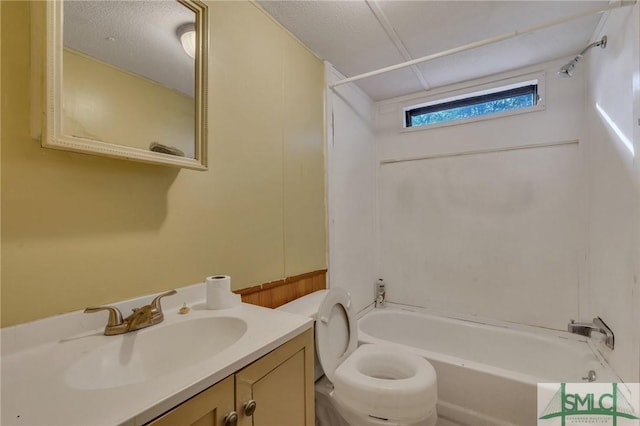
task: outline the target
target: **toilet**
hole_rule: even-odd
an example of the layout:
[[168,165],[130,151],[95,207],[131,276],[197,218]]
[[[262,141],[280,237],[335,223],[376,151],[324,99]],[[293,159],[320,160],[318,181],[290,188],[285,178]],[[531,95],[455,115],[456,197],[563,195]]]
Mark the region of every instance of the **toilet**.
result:
[[365,344],[358,347],[357,322],[351,308],[350,294],[341,288],[321,290],[299,298],[278,308],[287,312],[308,316],[315,320],[316,360],[315,374],[316,426],[435,426],[437,419],[436,409],[437,395],[436,373],[432,365],[424,358],[396,347],[378,344]]

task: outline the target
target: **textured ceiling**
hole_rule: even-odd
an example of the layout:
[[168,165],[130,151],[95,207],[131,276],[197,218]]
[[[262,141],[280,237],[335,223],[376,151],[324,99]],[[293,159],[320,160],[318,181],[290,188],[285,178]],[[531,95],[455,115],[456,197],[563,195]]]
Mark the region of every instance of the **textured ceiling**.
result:
[[[372,0],[330,1],[291,1],[260,1],[261,6],[319,56],[333,64],[344,75],[351,76],[464,45],[473,42],[546,23],[592,9],[606,6],[608,1],[379,1]],[[563,57],[570,57],[578,53],[588,44],[601,15],[594,15],[533,33],[363,80],[357,83],[373,100],[380,100],[515,69]]]
[[195,14],[177,1],[64,1],[64,45],[100,60],[142,76],[193,97],[195,71],[193,59],[186,55],[176,34],[176,29],[184,23],[195,23]]

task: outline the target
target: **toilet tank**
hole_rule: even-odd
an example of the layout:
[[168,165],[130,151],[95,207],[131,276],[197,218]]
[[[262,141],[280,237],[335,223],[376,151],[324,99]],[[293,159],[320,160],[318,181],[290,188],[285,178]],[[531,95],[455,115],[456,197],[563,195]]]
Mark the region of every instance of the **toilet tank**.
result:
[[[311,318],[315,320],[321,304],[326,294],[330,290],[320,290],[301,297],[283,305],[275,309],[295,314]],[[317,352],[314,357],[315,373],[315,380],[317,380],[325,374],[318,360]]]
[[283,305],[275,309],[295,314],[302,315],[306,317],[309,317],[315,320],[321,304],[326,294],[330,290],[318,290],[318,291],[308,294]]

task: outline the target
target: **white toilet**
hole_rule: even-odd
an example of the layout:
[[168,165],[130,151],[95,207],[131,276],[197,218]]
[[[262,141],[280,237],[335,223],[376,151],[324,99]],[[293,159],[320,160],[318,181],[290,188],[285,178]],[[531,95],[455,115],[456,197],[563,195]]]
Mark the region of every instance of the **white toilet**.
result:
[[412,353],[391,346],[368,344],[358,347],[357,322],[350,308],[351,302],[349,293],[342,289],[337,288],[312,293],[282,306],[278,309],[315,318],[316,364],[316,426],[368,426],[372,425],[401,426],[435,426],[437,419],[436,409],[437,395],[436,371],[428,361]]

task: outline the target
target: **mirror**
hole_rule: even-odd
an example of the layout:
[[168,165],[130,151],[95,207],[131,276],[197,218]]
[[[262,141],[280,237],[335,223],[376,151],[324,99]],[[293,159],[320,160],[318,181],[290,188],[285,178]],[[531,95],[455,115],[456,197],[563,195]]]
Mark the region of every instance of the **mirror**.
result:
[[208,31],[207,6],[196,0],[160,1],[65,1],[47,2],[46,67],[46,105],[43,147],[53,148],[193,169],[206,170],[207,87],[206,74]]

